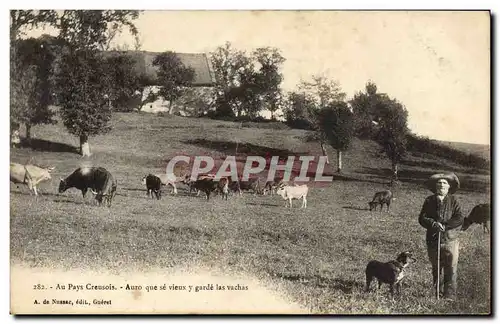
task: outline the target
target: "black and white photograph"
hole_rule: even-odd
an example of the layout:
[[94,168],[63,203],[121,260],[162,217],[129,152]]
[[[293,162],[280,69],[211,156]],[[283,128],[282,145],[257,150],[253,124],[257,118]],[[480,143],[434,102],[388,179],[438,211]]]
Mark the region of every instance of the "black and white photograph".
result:
[[378,315],[492,315],[491,191],[492,13],[486,10],[254,10],[8,9],[10,21],[9,45],[10,161],[9,221],[10,315],[69,314],[187,314]]

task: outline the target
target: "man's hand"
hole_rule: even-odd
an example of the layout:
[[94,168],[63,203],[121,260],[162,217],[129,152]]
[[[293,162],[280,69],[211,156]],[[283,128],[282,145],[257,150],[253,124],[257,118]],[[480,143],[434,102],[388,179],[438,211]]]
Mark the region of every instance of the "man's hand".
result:
[[442,224],[438,222],[434,222],[433,224],[433,228],[437,229],[442,232],[446,231],[445,230],[444,224],[443,226]]

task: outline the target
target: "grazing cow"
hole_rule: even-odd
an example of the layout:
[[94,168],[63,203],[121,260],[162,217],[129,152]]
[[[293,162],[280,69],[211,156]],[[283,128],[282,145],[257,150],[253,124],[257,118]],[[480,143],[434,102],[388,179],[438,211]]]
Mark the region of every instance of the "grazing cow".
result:
[[307,208],[307,201],[308,187],[306,184],[302,185],[297,185],[291,186],[282,184],[278,188],[276,193],[282,197],[285,201],[285,208],[287,205],[286,199],[288,202],[291,209],[292,207],[292,199],[298,199],[302,198],[302,204],[301,208]]
[[243,192],[243,191],[252,190],[255,196],[257,193],[261,193],[260,182],[260,180],[257,176],[256,178],[252,178],[247,181],[235,180],[237,181],[231,181],[231,178],[229,178],[230,183],[229,188],[234,192],[238,192],[241,196]]
[[142,181],[145,186],[146,184],[148,198],[150,195],[152,199],[153,197],[154,199],[153,192],[158,200],[162,199],[161,198],[161,190],[162,182],[160,178],[154,175],[150,174],[148,175],[143,177]]
[[272,197],[273,194],[282,183],[284,183],[283,180],[284,179],[278,178],[273,179],[275,180],[267,181],[262,191],[262,194],[266,196],[267,192],[271,192],[270,193]]
[[[191,175],[189,174],[184,177],[184,178],[181,182],[189,186],[189,193],[195,191],[197,192],[197,196],[199,196],[200,192],[200,190],[197,190],[194,186],[194,185],[196,181],[193,181],[189,178],[191,178]],[[214,180],[216,175],[214,174],[201,174],[197,176],[197,180],[208,179]]]
[[56,167],[50,167],[44,168],[37,166],[29,164],[24,165],[17,163],[10,163],[10,181],[16,184],[25,184],[28,186],[29,190],[34,192],[35,196],[38,196],[37,187],[40,183],[51,179],[51,173]]
[[192,185],[194,189],[198,190],[199,192],[203,191],[206,195],[208,202],[211,192],[212,192],[217,190],[219,182],[216,181],[212,179],[206,178],[205,178],[198,180],[194,181]]
[[468,229],[474,223],[483,225],[483,232],[487,232],[490,233],[490,229],[488,227],[488,223],[490,220],[491,215],[490,204],[486,203],[487,204],[481,204],[477,205],[473,208],[468,216],[464,218],[464,221],[461,230],[464,231]]
[[385,204],[387,205],[387,211],[389,212],[391,202],[393,199],[393,195],[391,191],[389,190],[385,190],[375,193],[375,194],[371,202],[368,203],[370,208],[370,211],[375,210],[376,210],[378,204],[379,206],[380,204],[380,211],[382,211],[384,203]]
[[116,193],[117,182],[108,170],[102,167],[80,167],[67,177],[64,179],[61,178],[59,186],[59,193],[62,193],[71,188],[75,188],[81,190],[84,199],[89,188],[100,206],[104,199],[110,208],[112,200]]

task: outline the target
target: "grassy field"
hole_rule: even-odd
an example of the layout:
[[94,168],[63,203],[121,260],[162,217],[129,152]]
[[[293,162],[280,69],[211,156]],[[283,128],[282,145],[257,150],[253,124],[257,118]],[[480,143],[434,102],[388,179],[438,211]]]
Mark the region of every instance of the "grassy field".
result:
[[[276,196],[255,196],[249,193],[223,201],[218,196],[208,202],[201,196],[190,195],[181,185],[177,197],[171,196],[167,188],[161,201],[148,199],[140,178],[150,172],[162,172],[168,159],[180,153],[193,155],[204,153],[215,155],[233,154],[237,140],[239,153],[267,152],[283,155],[301,153],[320,154],[320,145],[303,142],[304,131],[242,128],[237,123],[169,116],[116,113],[112,121],[113,130],[108,134],[91,138],[92,164],[106,167],[118,180],[118,193],[110,209],[91,205],[91,194],[85,204],[79,191],[73,189],[57,195],[58,178],[68,175],[81,164],[88,162],[76,154],[77,138],[69,135],[62,125],[33,127],[34,143],[39,149],[25,148],[11,149],[11,161],[24,163],[32,156],[37,164],[57,166],[51,182],[42,185],[43,196],[36,201],[26,188],[11,185],[10,211],[11,241],[11,262],[21,262],[30,266],[50,266],[64,269],[105,268],[110,270],[187,267],[200,267],[245,273],[280,285],[291,299],[315,313],[350,314],[484,314],[490,313],[490,237],[477,225],[462,234],[459,266],[458,297],[456,302],[436,301],[432,296],[430,268],[424,242],[425,231],[418,223],[417,218],[423,201],[430,193],[421,185],[432,172],[455,171],[462,183],[462,189],[456,194],[466,215],[477,203],[490,202],[490,171],[465,168],[450,161],[429,155],[408,156],[400,168],[401,182],[394,190],[396,198],[390,212],[370,212],[367,208],[374,192],[387,187],[390,163],[373,142],[354,140],[351,149],[344,153],[344,173],[326,186],[312,186],[308,199],[308,208],[303,211],[297,201],[292,209],[284,209],[282,200]],[[364,269],[369,259],[390,260],[403,250],[413,250],[418,262],[410,267],[401,298],[390,298],[385,285],[380,291],[364,293]]]

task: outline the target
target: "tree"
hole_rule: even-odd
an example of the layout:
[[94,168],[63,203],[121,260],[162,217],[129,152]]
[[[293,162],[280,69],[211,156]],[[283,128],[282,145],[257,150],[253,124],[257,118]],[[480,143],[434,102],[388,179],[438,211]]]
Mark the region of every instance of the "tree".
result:
[[58,90],[61,92],[58,94],[62,104],[61,115],[64,125],[70,133],[79,137],[80,141],[80,151],[83,156],[91,156],[89,141],[88,140],[90,136],[106,133],[110,130],[109,122],[111,118],[111,107],[107,104],[107,100],[104,95],[106,94],[108,78],[103,61],[94,51],[88,50],[81,49],[70,51],[63,56],[61,62],[61,69],[65,72],[57,75]]
[[143,39],[139,36],[141,35],[138,34],[134,35],[134,42],[133,47],[134,45],[134,50],[137,51],[141,50],[143,43]]
[[68,48],[62,56],[61,63],[61,68],[56,76],[62,117],[64,124],[72,134],[79,136],[82,156],[91,156],[90,147],[88,141],[89,137],[109,131],[108,123],[111,117],[110,107],[106,103],[105,97],[109,89],[108,85],[110,81],[104,70],[104,61],[97,56],[97,52],[107,41],[109,36],[108,29],[116,24],[127,26],[132,34],[136,36],[138,32],[133,22],[139,16],[139,11],[135,10],[65,10],[58,19],[57,26],[59,30],[58,38],[68,44]]
[[237,51],[233,49],[230,42],[226,42],[223,46],[219,46],[211,55],[211,61],[214,71],[216,81],[215,90],[215,96],[216,110],[215,115],[218,117],[231,117],[235,115],[237,103],[232,101],[234,101],[235,96],[231,94],[232,89],[236,87],[238,70],[244,67],[240,65],[242,61],[238,59],[244,56],[243,52]]
[[27,66],[29,67],[16,69],[16,72],[15,76],[11,76],[10,85],[10,114],[11,136],[11,141],[18,143],[20,142],[19,133],[20,123],[25,123],[30,120],[29,115],[28,116],[29,110],[26,108],[31,106],[33,96],[36,92],[36,72],[33,66]]
[[311,83],[303,80],[299,83],[298,88],[300,92],[305,93],[313,99],[318,107],[319,108],[323,108],[334,102],[344,101],[346,97],[346,93],[342,92],[340,85],[338,81],[329,79],[325,76],[321,75],[313,75]]
[[28,28],[29,29],[34,27],[36,28],[45,25],[55,25],[57,20],[57,13],[53,10],[10,10],[10,39],[11,43],[20,38],[20,36],[24,34],[24,29]]
[[392,179],[396,181],[398,180],[398,166],[402,159],[406,155],[407,138],[409,131],[407,124],[408,113],[406,109],[401,103],[394,99],[386,98],[377,103],[376,108],[378,115],[376,119],[378,124],[377,128],[378,131],[375,139],[381,146],[391,161],[392,171]]
[[283,95],[280,89],[277,90],[272,92],[270,92],[264,95],[264,102],[267,103],[266,108],[270,111],[271,115],[271,120],[276,120],[276,113],[279,109],[283,110],[283,108],[285,105]]
[[292,127],[302,129],[313,130],[315,126],[316,116],[317,107],[315,101],[309,96],[304,93],[294,92],[288,92],[287,102],[284,108],[284,117],[288,125]]
[[173,110],[173,103],[184,93],[184,89],[192,83],[195,73],[193,69],[185,66],[176,54],[170,51],[167,51],[156,56],[152,62],[153,66],[158,67],[157,77],[158,83],[161,87],[157,94],[169,102],[169,114],[172,114]]
[[368,81],[365,87],[365,92],[358,92],[350,102],[355,118],[355,134],[363,138],[369,138],[378,142],[391,161],[392,169],[392,176],[393,180],[398,180],[398,165],[406,153],[407,137],[409,133],[407,123],[408,113],[405,107],[395,99],[391,99],[386,93],[379,93],[375,83]]
[[255,69],[254,63],[250,61],[246,68],[239,69],[238,74],[239,81],[236,87],[230,88],[230,97],[237,108],[237,116],[240,117],[243,113],[251,118],[255,118],[260,110],[262,109],[260,97],[261,90],[259,82],[259,76]]
[[222,116],[240,116],[245,114],[251,117],[256,117],[259,112],[264,108],[268,108],[273,114],[280,106],[282,95],[279,87],[283,79],[281,73],[279,72],[280,66],[285,60],[280,53],[278,49],[270,47],[258,48],[249,56],[246,52],[233,49],[230,43],[226,42],[224,46],[218,47],[211,57],[212,64],[216,78],[216,97],[217,115]]
[[[313,131],[306,140],[319,142],[324,156],[327,158],[326,163],[329,164],[328,153],[325,144],[327,140],[325,133],[321,129],[319,121],[319,112],[324,108],[335,103],[341,102],[345,100],[346,94],[342,92],[339,84],[336,80],[332,80],[320,75],[312,75],[312,82],[301,81],[298,86],[298,91],[289,94],[289,100],[290,106],[285,112],[285,117],[288,123],[301,125],[302,127]],[[287,118],[296,118],[294,121]],[[294,111],[293,114],[290,110]]]
[[[31,137],[31,125],[55,123],[53,119],[54,114],[48,107],[51,101],[51,87],[50,82],[51,68],[54,58],[47,43],[38,39],[31,38],[24,40],[16,40],[12,46],[16,48],[16,55],[11,62],[11,79],[13,87],[17,88],[12,91],[11,102],[11,122],[24,123],[26,127],[26,135],[25,137],[28,141]],[[24,91],[17,91],[22,88]]]
[[69,45],[63,40],[57,37],[46,34],[42,34],[38,39],[42,42],[45,49],[49,52],[53,59],[52,61],[50,74],[49,77],[49,84],[51,96],[50,104],[55,105],[59,105],[57,98],[58,97],[53,95],[57,92],[55,79],[57,74],[61,73],[61,68],[60,64],[63,54],[69,50]]
[[141,91],[143,85],[140,76],[135,72],[133,68],[135,64],[135,58],[122,53],[121,54],[111,55],[104,58],[106,72],[109,82],[107,91],[108,99],[112,107],[118,111],[129,111],[136,108],[136,106],[130,105],[135,101],[133,99],[138,96],[136,93]]
[[139,10],[64,10],[63,14],[59,18],[56,24],[60,32],[58,37],[65,40],[74,47],[90,50],[99,50],[106,46],[110,37],[114,37],[112,30],[117,30],[121,31],[122,26],[128,26],[130,33],[134,36],[138,35],[138,31],[133,21],[139,17]]
[[254,94],[256,89],[255,76],[255,67],[251,57],[248,56],[244,51],[240,51],[233,48],[230,42],[226,42],[223,46],[219,46],[211,56],[211,60],[214,71],[216,82],[215,90],[216,116],[223,117],[241,116],[244,111],[248,111],[253,112],[257,106]]
[[382,93],[378,93],[376,84],[371,81],[368,81],[365,86],[365,92],[357,92],[349,102],[353,110],[355,118],[355,135],[361,138],[370,139],[377,134],[374,133],[374,122],[378,113],[376,110],[379,102],[388,99],[387,95]]
[[48,71],[50,58],[46,49],[43,48],[43,43],[38,43],[34,40],[24,42],[19,39],[24,35],[25,30],[38,27],[49,24],[51,25],[55,24],[57,15],[55,11],[51,10],[10,10],[10,59],[11,93],[11,131],[18,135],[21,122],[26,125],[26,138],[29,139],[31,126],[38,123],[52,122],[52,116],[48,108],[48,103],[45,99],[50,98],[48,86]]
[[353,115],[346,102],[341,101],[333,102],[319,111],[318,120],[319,128],[328,142],[337,152],[337,172],[342,172],[342,152],[348,150],[353,134]]
[[253,53],[254,58],[260,67],[258,70],[257,79],[260,98],[263,106],[271,112],[271,119],[275,118],[274,114],[280,107],[282,103],[282,95],[280,86],[284,76],[280,73],[280,66],[286,61],[277,48],[267,47],[256,49]]
[[[135,25],[131,24],[126,18],[122,21],[115,21],[109,22],[107,28],[105,32],[105,41],[98,45],[101,51],[118,50],[124,51],[128,50],[129,45],[127,44],[112,46],[113,41],[115,40],[116,36],[120,35],[123,31],[124,26],[128,26],[131,33],[134,38],[134,42],[133,46],[135,50],[139,50],[142,44],[137,30],[136,29]],[[132,12],[127,14],[132,18],[135,19],[139,16],[137,12]]]
[[177,100],[177,105],[184,108],[182,109],[188,116],[201,117],[208,113],[210,109],[213,105],[213,96],[212,89],[203,87],[190,87],[185,89],[183,96]]

